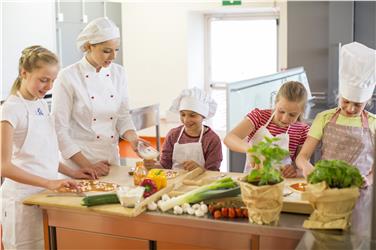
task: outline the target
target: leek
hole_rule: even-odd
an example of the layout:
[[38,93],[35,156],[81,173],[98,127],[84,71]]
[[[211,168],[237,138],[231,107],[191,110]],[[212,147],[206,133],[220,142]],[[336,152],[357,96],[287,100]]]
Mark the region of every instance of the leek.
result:
[[163,202],[160,206],[161,211],[166,211],[172,208],[177,205],[181,205],[185,203],[196,203],[205,200],[215,198],[231,196],[235,196],[239,194],[240,190],[238,184],[230,177],[226,177],[209,184],[205,185],[179,196],[175,197]]

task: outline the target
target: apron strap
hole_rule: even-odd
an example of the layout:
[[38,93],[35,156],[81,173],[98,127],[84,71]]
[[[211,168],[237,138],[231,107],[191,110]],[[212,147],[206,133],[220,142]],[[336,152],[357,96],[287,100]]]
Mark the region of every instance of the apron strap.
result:
[[183,125],[178,138],[176,143],[179,143],[179,141],[181,137],[184,130],[184,125]]
[[[266,125],[264,125],[266,129],[267,127],[272,120],[275,114],[275,110],[274,110],[271,116],[265,124]],[[289,125],[285,133],[285,134],[289,134],[288,133],[290,126],[291,125]]]
[[[364,109],[360,116],[363,129],[364,128],[369,128],[368,117],[368,115]],[[339,107],[337,110],[330,120],[331,123],[336,123],[337,118],[338,119],[341,110]]]
[[[203,137],[204,125],[202,125],[202,128],[200,133],[200,137],[198,142],[201,143],[202,137]],[[184,124],[181,130],[178,138],[176,143],[179,143],[179,141],[183,133],[184,129]]]
[[341,110],[342,109],[338,108],[331,118],[329,122],[334,123],[335,124]]
[[369,128],[368,117],[368,116],[367,112],[363,110],[362,114],[361,115],[361,120],[363,128]]
[[202,127],[199,140],[198,142],[201,143],[202,137],[203,137],[203,133],[205,128],[204,129],[204,125],[202,125]]

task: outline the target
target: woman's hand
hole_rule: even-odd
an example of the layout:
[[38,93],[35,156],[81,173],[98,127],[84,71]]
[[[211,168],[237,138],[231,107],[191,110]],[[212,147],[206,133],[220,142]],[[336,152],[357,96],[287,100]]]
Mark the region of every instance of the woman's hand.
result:
[[296,178],[297,176],[297,172],[294,166],[290,164],[288,164],[286,165],[281,168],[283,177],[288,178]]
[[92,168],[95,172],[97,177],[104,176],[108,175],[110,170],[110,165],[108,161],[100,161],[91,165],[90,168]]
[[201,167],[199,164],[194,161],[191,160],[183,162],[182,166],[184,167],[182,168],[188,171],[190,171],[196,168]]
[[65,188],[76,189],[77,191],[81,191],[79,187],[75,181],[70,179],[64,179],[62,180],[48,180],[46,188],[52,190],[58,190],[65,187]]
[[145,168],[149,170],[157,167],[156,164],[157,166],[157,161],[153,159],[150,160],[144,159],[143,160]]
[[72,177],[76,179],[98,179],[98,177],[95,169],[93,168],[81,168],[79,169],[74,171]]

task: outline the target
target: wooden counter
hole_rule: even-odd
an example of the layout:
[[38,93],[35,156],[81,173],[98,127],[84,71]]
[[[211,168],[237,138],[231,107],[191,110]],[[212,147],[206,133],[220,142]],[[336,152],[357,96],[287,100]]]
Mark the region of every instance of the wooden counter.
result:
[[[101,206],[90,208],[80,206],[81,197],[48,197],[41,193],[24,200],[28,204],[36,204],[43,208],[46,249],[295,249],[305,231],[302,227],[303,222],[308,216],[282,213],[279,224],[275,226],[262,226],[250,224],[246,219],[229,220],[229,219],[215,220],[209,217],[199,218],[192,216],[176,216],[172,214],[155,212],[144,213],[136,217],[130,217],[126,209],[117,204]],[[110,175],[100,180],[123,184],[130,181],[126,167],[112,167]]]

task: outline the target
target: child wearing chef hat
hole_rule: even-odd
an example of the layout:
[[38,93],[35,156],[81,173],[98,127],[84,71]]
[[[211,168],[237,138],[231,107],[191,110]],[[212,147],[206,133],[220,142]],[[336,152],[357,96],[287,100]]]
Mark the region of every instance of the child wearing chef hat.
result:
[[337,108],[327,110],[318,114],[313,122],[307,138],[296,161],[297,165],[303,170],[303,173],[306,177],[313,169],[313,165],[308,161],[320,142],[322,142],[322,159],[332,159],[343,160],[357,167],[363,176],[370,180],[374,156],[374,141],[373,136],[376,129],[376,116],[366,111],[365,109],[367,102],[371,99],[376,83],[376,51],[356,42],[342,46],[340,54],[339,77],[339,104]]
[[151,168],[159,166],[164,168],[183,169],[190,171],[195,168],[200,167],[210,170],[214,170],[219,171],[220,166],[222,159],[222,154],[221,141],[218,135],[209,127],[203,124],[203,120],[212,118],[216,112],[217,104],[209,95],[199,88],[184,89],[179,96],[173,102],[170,111],[180,113],[181,126],[171,129],[167,135],[162,148],[161,157],[159,164],[153,161],[144,160],[146,168]]

